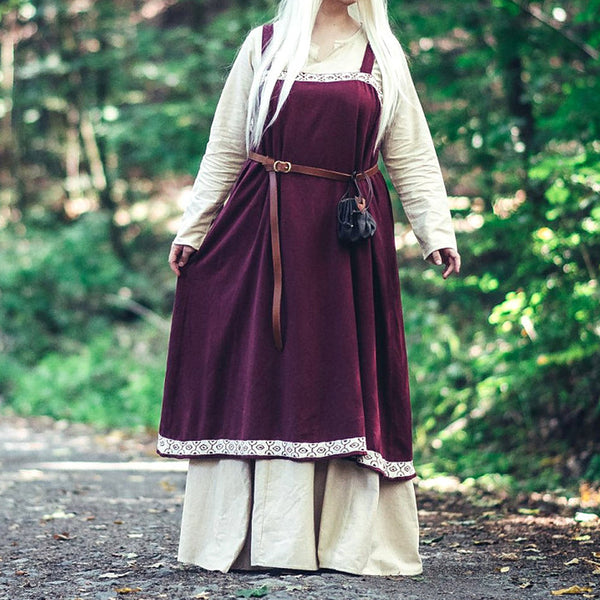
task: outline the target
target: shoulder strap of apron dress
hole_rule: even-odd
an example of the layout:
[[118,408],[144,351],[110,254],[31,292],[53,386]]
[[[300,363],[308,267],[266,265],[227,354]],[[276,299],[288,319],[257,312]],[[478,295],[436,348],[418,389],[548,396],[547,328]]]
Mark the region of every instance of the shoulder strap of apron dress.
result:
[[363,60],[360,71],[364,73],[371,73],[374,65],[375,60],[375,56],[371,47],[370,43],[367,43]]
[[262,31],[262,52],[264,52],[273,35],[273,23],[263,25]]

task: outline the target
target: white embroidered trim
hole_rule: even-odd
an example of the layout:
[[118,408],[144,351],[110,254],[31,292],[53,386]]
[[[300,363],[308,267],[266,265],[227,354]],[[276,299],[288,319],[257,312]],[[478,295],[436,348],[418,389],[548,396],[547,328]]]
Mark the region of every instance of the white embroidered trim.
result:
[[162,455],[181,457],[220,455],[225,456],[240,456],[277,457],[295,459],[316,459],[358,453],[363,453],[355,457],[358,463],[376,470],[391,478],[407,478],[415,475],[415,471],[412,461],[400,462],[393,462],[385,460],[379,452],[367,450],[365,437],[359,437],[323,442],[293,442],[277,440],[235,440],[225,439],[181,441],[167,438],[159,434],[157,448],[158,452]]
[[[351,72],[323,73],[316,73],[300,72],[294,81],[325,82],[354,81],[361,81],[370,85],[375,89],[378,95],[381,104],[383,101],[383,93],[379,83],[372,73],[349,71]],[[285,79],[286,71],[283,71],[279,77],[280,80]]]
[[387,461],[380,453],[373,451],[367,451],[366,455],[356,457],[357,462],[365,466],[370,467],[382,473],[389,478],[404,478],[416,476],[416,472],[412,461],[396,462]]

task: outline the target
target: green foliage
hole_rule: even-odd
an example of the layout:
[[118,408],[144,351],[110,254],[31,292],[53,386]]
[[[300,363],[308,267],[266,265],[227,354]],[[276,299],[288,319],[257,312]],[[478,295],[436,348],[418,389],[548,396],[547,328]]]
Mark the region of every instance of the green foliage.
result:
[[68,353],[64,351],[47,353],[34,367],[20,370],[13,379],[10,408],[18,413],[28,415],[46,415],[55,418],[94,423],[102,427],[157,427],[160,407],[159,399],[164,373],[166,334],[147,327],[120,327],[98,334],[76,352]]
[[71,340],[84,342],[103,332],[115,322],[131,320],[133,314],[121,307],[120,297],[148,298],[155,306],[158,300],[151,281],[146,273],[129,271],[113,252],[109,240],[108,214],[93,213],[68,226],[64,226],[56,231],[47,231],[21,225],[0,230],[0,260],[4,266],[0,273],[0,321],[2,325],[1,345],[29,366],[46,353],[60,348],[69,349]]
[[0,260],[4,266],[0,273],[0,320],[1,324],[0,394],[11,409],[23,414],[45,414],[53,417],[93,422],[103,426],[157,426],[167,338],[167,321],[151,311],[143,302],[168,310],[164,289],[158,296],[148,272],[129,270],[115,255],[110,245],[107,214],[93,213],[57,231],[48,231],[22,226],[0,230]]
[[236,597],[252,598],[259,597],[257,598],[263,597],[268,595],[269,591],[268,586],[264,585],[258,588],[248,589],[241,589],[236,591]]
[[[472,272],[452,284],[452,290],[442,290],[430,269],[424,272],[429,301],[422,303],[424,287],[414,269],[404,269],[406,326],[412,367],[417,453],[430,470],[458,473],[463,477],[479,477],[490,471],[513,477],[513,486],[554,486],[581,478],[599,480],[597,432],[600,428],[600,308],[598,282],[600,259],[600,168],[598,154],[592,150],[572,156],[547,154],[537,160],[529,172],[533,181],[542,180],[547,187],[543,206],[533,207],[525,203],[508,218],[490,216],[482,228],[471,234],[465,257]],[[513,249],[501,254],[501,264],[490,263],[489,251],[495,248]],[[449,314],[440,314],[441,307],[450,306]],[[470,323],[464,323],[464,315],[470,315]],[[464,303],[457,313],[456,302]]]

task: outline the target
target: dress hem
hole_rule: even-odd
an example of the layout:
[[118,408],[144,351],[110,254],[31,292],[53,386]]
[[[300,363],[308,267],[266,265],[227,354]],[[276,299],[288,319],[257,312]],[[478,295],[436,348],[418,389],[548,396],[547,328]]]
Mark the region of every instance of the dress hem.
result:
[[294,566],[284,565],[279,566],[275,565],[252,564],[244,567],[232,567],[226,570],[216,567],[209,567],[204,565],[207,563],[196,562],[189,560],[182,560],[178,558],[177,561],[184,565],[195,566],[207,571],[217,571],[223,573],[237,572],[242,573],[257,572],[255,573],[268,572],[275,570],[286,571],[291,571],[301,573],[314,573],[329,572],[333,571],[339,573],[361,576],[380,577],[415,577],[423,574],[422,568],[385,572],[377,572],[373,570],[360,570],[337,566],[327,566],[327,563],[321,564],[315,568],[298,567]]
[[160,456],[179,459],[195,459],[203,457],[221,458],[232,457],[247,459],[258,458],[280,458],[298,461],[308,461],[344,457],[353,457],[359,465],[377,471],[388,479],[409,480],[417,475],[412,461],[390,461],[384,458],[381,453],[367,449],[365,437],[359,437],[321,442],[294,442],[278,440],[239,440],[223,439],[201,440],[175,440],[158,434],[157,452]]

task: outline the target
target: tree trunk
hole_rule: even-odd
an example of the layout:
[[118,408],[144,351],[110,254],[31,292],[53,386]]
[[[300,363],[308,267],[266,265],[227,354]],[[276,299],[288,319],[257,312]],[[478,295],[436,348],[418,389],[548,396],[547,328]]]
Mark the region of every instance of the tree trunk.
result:
[[5,112],[0,118],[0,138],[3,142],[0,146],[0,187],[8,191],[6,199],[8,205],[23,208],[24,199],[23,184],[19,176],[20,168],[20,156],[19,143],[14,124],[14,114],[13,109],[14,101],[15,49],[19,40],[19,28],[16,11],[11,11],[2,17],[2,28],[0,32],[0,72],[2,76],[0,84],[4,101]]
[[536,185],[530,180],[528,175],[531,157],[538,153],[540,149],[533,106],[526,81],[527,77],[523,54],[523,49],[527,44],[527,40],[529,15],[521,12],[510,14],[508,10],[499,21],[495,33],[498,44],[498,62],[503,74],[508,112],[512,121],[519,128],[518,139],[523,145],[521,156],[523,188],[534,205],[539,205],[542,193]]

